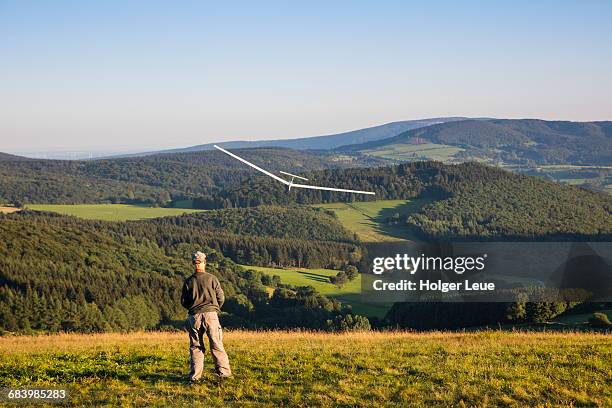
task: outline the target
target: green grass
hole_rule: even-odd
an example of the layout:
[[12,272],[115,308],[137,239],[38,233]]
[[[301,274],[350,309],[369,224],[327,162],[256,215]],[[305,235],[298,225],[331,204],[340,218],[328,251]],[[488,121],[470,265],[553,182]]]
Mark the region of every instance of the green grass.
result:
[[356,279],[349,282],[340,289],[329,281],[329,276],[334,276],[340,271],[328,269],[285,268],[287,269],[244,265],[240,265],[247,269],[252,269],[270,275],[277,275],[281,277],[281,282],[287,284],[298,286],[305,286],[309,285],[314,287],[318,292],[326,296],[336,296],[348,293],[359,293],[361,289],[360,276]]
[[403,222],[394,225],[390,225],[384,221],[396,214],[403,216],[419,211],[422,206],[431,202],[431,200],[423,199],[415,199],[411,200],[381,200],[365,202],[323,204],[313,205],[316,207],[329,209],[335,212],[341,224],[347,229],[356,233],[361,241],[366,242],[372,242],[393,241],[409,239],[414,239],[408,233],[407,229]]
[[465,149],[442,144],[425,143],[427,144],[401,144],[389,145],[375,149],[363,150],[364,154],[370,155],[387,159],[403,161],[418,160],[433,160],[445,162],[453,161],[455,155]]
[[71,397],[66,406],[201,406],[310,407],[318,406],[439,407],[553,406],[558,407],[593,406],[612,406],[612,390],[610,386],[612,346],[609,335],[585,333],[533,333],[490,331],[471,333],[434,332],[429,333],[375,332],[332,334],[304,332],[225,332],[224,338],[234,374],[232,379],[220,382],[214,378],[209,355],[201,384],[192,385],[185,381],[188,370],[188,341],[185,333],[147,333],[80,335],[73,334],[30,337],[0,337],[0,387],[67,387]]
[[384,303],[364,303],[361,298],[361,275],[356,279],[347,283],[340,288],[329,281],[329,277],[336,275],[338,271],[329,269],[279,268],[273,268],[256,266],[242,265],[245,269],[252,269],[266,274],[271,276],[278,275],[283,283],[298,286],[312,286],[320,293],[328,297],[334,298],[342,302],[350,305],[355,313],[370,317],[383,317],[392,305]]
[[590,181],[592,179],[584,178],[561,178],[557,180],[559,181],[567,184],[574,185],[581,185]]
[[26,207],[33,210],[55,212],[87,219],[93,219],[111,221],[121,221],[179,215],[186,213],[192,213],[200,210],[173,208],[150,207],[139,205],[117,204],[89,204],[67,205],[45,204],[28,204]]
[[559,165],[546,165],[536,166],[540,169],[545,170],[564,170],[585,169],[612,169],[612,166],[594,165],[571,165],[561,164]]

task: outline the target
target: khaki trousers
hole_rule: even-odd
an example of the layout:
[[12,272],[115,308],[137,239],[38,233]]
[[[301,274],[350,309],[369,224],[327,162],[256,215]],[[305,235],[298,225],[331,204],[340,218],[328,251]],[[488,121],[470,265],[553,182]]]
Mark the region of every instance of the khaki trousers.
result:
[[192,381],[196,381],[201,378],[203,367],[205,347],[205,337],[207,337],[210,347],[213,361],[215,365],[216,373],[221,376],[231,376],[231,370],[228,356],[224,348],[222,340],[222,329],[216,312],[205,312],[188,316],[185,326],[189,336],[190,348],[190,372],[189,376]]

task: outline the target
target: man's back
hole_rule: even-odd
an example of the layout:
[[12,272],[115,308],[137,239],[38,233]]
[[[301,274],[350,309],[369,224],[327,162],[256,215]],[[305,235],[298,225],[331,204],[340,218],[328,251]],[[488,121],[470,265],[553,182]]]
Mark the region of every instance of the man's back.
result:
[[219,312],[224,302],[224,294],[220,284],[216,276],[206,272],[196,272],[185,280],[182,290],[181,303],[188,310],[190,315],[206,312]]
[[192,256],[192,262],[195,268],[195,273],[186,279],[183,285],[181,297],[181,304],[190,311],[185,323],[185,329],[189,335],[190,348],[190,372],[189,377],[191,381],[198,381],[202,375],[205,345],[205,338],[208,338],[214,363],[217,374],[223,378],[231,377],[232,373],[228,356],[223,346],[222,331],[218,315],[220,309],[224,302],[224,294],[218,279],[213,275],[205,272],[206,262],[206,254],[197,250]]

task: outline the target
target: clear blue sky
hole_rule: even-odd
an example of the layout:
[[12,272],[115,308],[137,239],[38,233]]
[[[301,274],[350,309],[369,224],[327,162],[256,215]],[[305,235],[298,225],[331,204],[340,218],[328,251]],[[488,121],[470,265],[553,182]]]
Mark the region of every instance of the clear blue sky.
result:
[[612,120],[612,1],[508,1],[456,2],[424,1],[419,3],[374,1],[235,2],[13,1],[0,0],[0,152],[37,148],[140,147],[152,148],[190,145],[220,140],[286,138],[333,133],[399,120],[441,116],[528,117],[575,120]]

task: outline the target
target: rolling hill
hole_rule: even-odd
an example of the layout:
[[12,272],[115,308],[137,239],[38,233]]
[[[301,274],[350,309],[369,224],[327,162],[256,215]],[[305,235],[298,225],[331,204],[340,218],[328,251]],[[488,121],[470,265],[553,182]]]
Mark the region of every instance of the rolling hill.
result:
[[[305,173],[320,185],[335,186],[376,192],[376,200],[390,200],[425,199],[433,201],[406,219],[400,213],[394,223],[404,223],[423,239],[502,239],[553,240],[592,239],[609,240],[612,236],[612,197],[606,194],[564,185],[536,177],[517,174],[494,167],[472,162],[455,165],[447,165],[436,162],[413,162],[394,166],[375,168],[331,169]],[[265,177],[253,177],[237,188],[223,191],[217,196],[197,200],[206,204],[233,207],[247,207],[265,204],[281,205],[350,202],[363,198],[340,193],[311,190],[292,191],[288,195],[285,187]]]
[[[489,168],[490,175],[459,184],[461,188],[454,188],[449,198],[436,201],[426,206],[418,213],[410,215],[407,221],[409,227],[422,238],[435,241],[456,240],[563,240],[582,240],[611,241],[612,235],[612,197],[607,194],[555,183],[538,177],[531,177]],[[459,166],[473,166],[473,171],[478,172],[477,168],[485,166],[467,163]]]
[[[157,155],[144,157],[87,161],[45,160],[36,159],[14,160],[0,160],[0,202],[43,203],[65,204],[110,202],[164,204],[173,199],[189,198],[199,195],[209,194],[238,185],[254,175],[249,169],[241,163],[217,151],[204,151],[200,152]],[[259,148],[239,151],[242,156],[272,171],[281,170],[292,172],[361,165],[353,161],[339,158],[335,154],[307,152],[280,148]]]
[[350,144],[361,143],[383,139],[395,136],[409,130],[429,126],[434,124],[465,119],[461,118],[450,117],[448,118],[436,118],[393,122],[377,126],[337,134],[289,139],[249,141],[234,141],[203,144],[184,148],[173,149],[118,156],[116,157],[125,157],[144,156],[162,153],[181,153],[208,150],[214,150],[213,144],[216,144],[229,149],[237,149],[261,147],[279,147],[303,150],[327,150]]
[[[217,217],[203,216],[200,223],[196,217],[170,217],[146,221],[114,222],[93,221],[64,216],[26,211],[0,216],[0,334],[6,331],[76,331],[89,332],[144,329],[168,325],[185,317],[179,302],[182,279],[191,273],[190,255],[196,249],[208,252],[208,271],[219,277],[227,298],[224,313],[225,324],[236,327],[300,327],[323,328],[327,321],[350,312],[337,302],[322,296],[313,290],[281,285],[270,277],[246,271],[223,256],[228,255],[244,263],[308,266],[318,268],[327,266],[340,267],[357,246],[348,242],[352,236],[324,211],[304,207],[284,210],[259,208],[240,211],[240,215],[252,224],[276,225],[274,236],[232,223],[234,217],[225,210]],[[310,240],[302,236],[304,230],[328,240]],[[232,224],[221,229],[209,223],[227,220]],[[302,225],[305,218],[309,220],[309,225]]]
[[385,242],[412,239],[404,222],[411,214],[419,212],[423,206],[432,201],[427,199],[411,199],[407,200],[381,200],[362,202],[315,204],[314,207],[321,208],[332,211],[343,226],[356,234],[361,242]]
[[422,158],[413,150],[402,155],[404,146],[432,145],[456,147],[462,149],[452,153],[450,157],[458,160],[479,159],[514,164],[526,164],[531,162],[541,164],[612,165],[612,122],[584,122],[550,121],[527,119],[491,119],[477,120],[469,119],[432,125],[427,127],[411,130],[390,138],[341,147],[337,150],[344,152],[356,152],[379,157],[389,157],[390,152],[397,151],[396,160]]
[[[0,216],[0,281],[0,300],[0,320],[5,330],[94,331],[158,327],[172,322],[180,311],[176,302],[177,288],[188,267],[188,255],[196,248],[218,253],[211,261],[222,278],[229,298],[234,299],[227,308],[232,325],[240,327],[320,327],[344,312],[337,302],[322,297],[313,290],[287,287],[278,284],[271,299],[269,287],[273,286],[272,278],[239,270],[230,260],[249,265],[339,269],[348,262],[358,264],[363,258],[363,244],[341,224],[346,221],[327,210],[293,205],[220,210],[142,221],[104,222],[26,211]],[[416,229],[423,239],[457,239],[590,240],[609,241],[612,237],[612,226],[609,215],[612,210],[612,200],[609,196],[473,163],[448,165],[432,162],[419,162],[381,168],[335,169],[312,172],[325,182],[375,188],[380,197],[403,199],[418,197],[434,201],[414,211],[394,211],[388,217],[394,228]],[[254,190],[279,204],[288,204],[297,199],[306,203],[346,201],[346,197],[322,196],[317,191],[304,191],[294,195],[262,178],[252,178],[259,186]],[[387,218],[368,202],[358,207],[378,217]],[[33,269],[45,272],[32,274]]]

